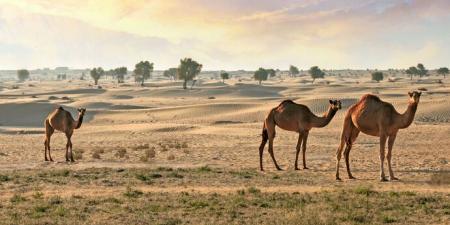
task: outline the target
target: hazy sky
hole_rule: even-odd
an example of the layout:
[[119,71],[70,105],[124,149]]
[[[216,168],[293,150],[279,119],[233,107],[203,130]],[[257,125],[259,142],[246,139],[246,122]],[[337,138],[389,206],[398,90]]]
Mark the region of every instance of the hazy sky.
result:
[[403,68],[422,62],[428,67],[450,66],[450,0],[82,0],[0,0],[0,69],[33,68],[68,66],[73,68],[133,66],[138,60],[148,60],[155,63],[156,70],[177,66],[181,57],[191,57],[203,64],[205,69],[256,69],[260,67],[287,69],[290,64],[305,68],[315,65],[326,68]]

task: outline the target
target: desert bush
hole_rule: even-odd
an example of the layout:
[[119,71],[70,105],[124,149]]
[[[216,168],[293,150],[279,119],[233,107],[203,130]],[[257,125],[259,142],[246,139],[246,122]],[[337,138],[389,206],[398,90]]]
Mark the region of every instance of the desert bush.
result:
[[126,156],[127,152],[125,148],[119,148],[115,154],[116,157],[120,158],[124,158]]
[[374,72],[370,75],[372,76],[372,80],[379,82],[384,79],[384,76],[382,72],[376,71],[378,72]]
[[28,70],[24,69],[21,69],[17,71],[17,74],[19,81],[23,82],[24,81],[28,79],[29,79],[30,74]]
[[315,79],[320,78],[324,78],[325,74],[325,72],[323,72],[318,66],[314,66],[312,67],[311,67],[309,71],[308,71],[311,76],[313,79],[312,83],[314,83]]
[[254,79],[258,81],[260,86],[262,83],[262,81],[264,81],[268,79],[269,72],[265,69],[263,68],[259,68],[258,70],[254,72]]

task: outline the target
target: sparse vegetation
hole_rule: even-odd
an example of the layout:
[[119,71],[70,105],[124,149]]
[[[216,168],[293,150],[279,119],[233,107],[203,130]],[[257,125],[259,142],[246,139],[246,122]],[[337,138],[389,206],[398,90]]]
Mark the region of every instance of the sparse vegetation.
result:
[[150,78],[154,68],[153,63],[151,63],[148,61],[141,61],[135,65],[134,74],[136,83],[137,82],[139,82],[143,87],[144,85],[145,80],[146,80]]
[[256,72],[255,70],[254,77],[254,79],[258,81],[260,86],[262,83],[262,81],[264,81],[268,79],[268,73],[269,75],[268,71],[263,68],[259,68]]
[[117,80],[118,83],[123,83],[125,78],[125,76],[128,72],[127,67],[120,67],[113,70],[113,75]]
[[177,70],[177,75],[178,79],[183,80],[184,80],[183,85],[183,89],[187,89],[187,83],[188,81],[192,81],[198,74],[200,74],[202,67],[202,65],[195,61],[190,58],[187,58],[180,60],[180,64]]
[[226,82],[224,81],[230,78],[230,77],[229,73],[225,72],[221,72],[221,74],[220,75],[223,82],[224,83]]
[[30,73],[28,70],[25,69],[21,69],[17,71],[17,75],[20,82],[22,82],[28,79],[29,79]]
[[323,72],[318,66],[314,66],[310,68],[309,73],[310,74],[312,79],[313,79],[312,83],[314,83],[315,79],[320,78],[324,78],[325,74],[325,72]]
[[175,80],[177,76],[177,68],[170,68],[168,69],[163,72],[163,76],[170,78],[171,80]]
[[437,72],[438,74],[443,76],[445,80],[445,77],[448,73],[449,75],[449,69],[446,67],[442,67],[438,69]]
[[105,71],[100,67],[96,68],[93,68],[90,72],[91,78],[94,79],[95,85],[98,85],[98,82],[101,77],[105,74]]
[[372,78],[372,80],[379,82],[378,83],[382,80],[384,79],[384,74],[381,72],[377,71],[375,72],[374,72],[371,74]]
[[291,77],[295,77],[296,76],[300,73],[299,69],[295,66],[291,65],[289,69],[289,74]]

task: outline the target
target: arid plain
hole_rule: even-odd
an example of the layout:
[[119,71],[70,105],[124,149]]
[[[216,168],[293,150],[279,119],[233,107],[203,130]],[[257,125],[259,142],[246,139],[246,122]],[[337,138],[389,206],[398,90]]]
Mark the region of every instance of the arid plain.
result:
[[[37,80],[20,83],[9,81],[1,83],[0,102],[0,224],[120,224],[127,222],[145,224],[240,224],[244,223],[257,224],[332,224],[383,223],[406,224],[412,223],[445,224],[450,223],[450,79],[434,76],[411,80],[403,74],[387,73],[398,78],[393,82],[385,80],[380,83],[370,81],[370,73],[363,71],[343,71],[312,83],[309,75],[293,78],[286,76],[271,78],[260,86],[251,78],[251,74],[235,73],[224,83],[212,74],[202,74],[192,90],[183,90],[181,82],[158,79],[150,80],[144,88],[132,83],[118,84],[112,80],[100,80],[101,89],[91,85],[91,81],[70,80],[56,81]],[[351,152],[352,171],[357,180],[347,180],[344,163],[341,159],[341,182],[335,181],[335,153],[338,146],[345,111],[363,95],[369,93],[378,95],[381,99],[393,103],[399,113],[407,108],[408,91],[419,89],[423,92],[414,121],[410,127],[399,132],[393,151],[393,167],[399,182],[379,182],[379,139],[361,133]],[[259,172],[259,147],[263,122],[266,114],[286,98],[306,105],[317,115],[321,115],[327,110],[329,98],[342,100],[342,108],[327,127],[314,129],[310,132],[306,156],[309,170],[294,171],[295,148],[298,134],[277,129],[274,147],[275,156],[284,171],[276,171],[266,147],[264,155],[265,172]],[[44,120],[50,111],[60,105],[70,111],[76,120],[76,108],[83,107],[88,110],[81,128],[75,131],[72,139],[75,163],[65,163],[66,136],[59,132],[53,135],[51,145],[54,162],[44,162]]]

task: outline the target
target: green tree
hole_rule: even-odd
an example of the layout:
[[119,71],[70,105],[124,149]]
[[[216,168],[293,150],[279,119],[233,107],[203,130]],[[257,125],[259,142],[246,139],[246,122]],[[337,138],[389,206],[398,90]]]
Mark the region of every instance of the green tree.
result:
[[439,75],[443,75],[444,77],[445,80],[445,77],[448,73],[449,75],[449,69],[446,67],[442,67],[438,69],[437,72]]
[[192,80],[201,72],[202,66],[202,65],[195,61],[190,58],[185,58],[180,60],[180,64],[177,70],[178,79],[184,80],[183,85],[183,89],[187,89],[187,82]]
[[223,83],[226,83],[224,81],[227,79],[231,78],[230,77],[229,73],[225,72],[221,72],[220,76],[221,76],[222,81],[223,79]]
[[119,84],[120,83],[124,83],[124,80],[125,76],[128,72],[127,67],[119,67],[115,69],[114,69],[113,73],[116,78]]
[[413,66],[410,67],[405,71],[407,75],[408,74],[410,76],[410,80],[412,80],[412,77],[416,75],[418,75],[418,73],[419,73],[417,68]]
[[384,74],[382,72],[376,71],[378,72],[374,72],[370,75],[372,75],[372,80],[374,80],[378,82],[379,82],[384,79]]
[[259,81],[259,85],[261,85],[262,81],[264,81],[268,79],[268,73],[269,75],[268,71],[263,68],[259,68],[256,72],[255,70],[254,77],[254,79]]
[[90,76],[91,74],[92,79],[94,79],[95,85],[98,85],[98,80],[104,75],[105,71],[100,67],[96,68],[93,68],[90,72]]
[[421,77],[426,76],[428,75],[428,71],[424,66],[424,65],[420,63],[417,65],[418,75]]
[[272,69],[267,69],[268,75],[271,77],[275,77],[276,75],[276,70]]
[[27,79],[29,79],[30,74],[28,70],[24,69],[19,69],[21,70],[17,70],[17,74],[19,81],[23,82],[24,81]]
[[151,73],[153,72],[154,66],[153,68],[153,63],[151,63],[148,61],[141,61],[135,65],[134,73],[135,79],[136,82],[140,82],[142,87],[143,85],[144,87],[144,82],[151,77]]
[[163,76],[170,78],[171,80],[175,80],[177,75],[177,68],[170,68],[168,69],[163,72]]
[[300,72],[298,68],[296,66],[290,65],[289,72],[290,76],[293,77],[297,76]]
[[324,78],[325,74],[318,66],[314,66],[310,68],[309,72],[311,76],[313,79],[312,83],[314,83],[315,79],[320,78]]

